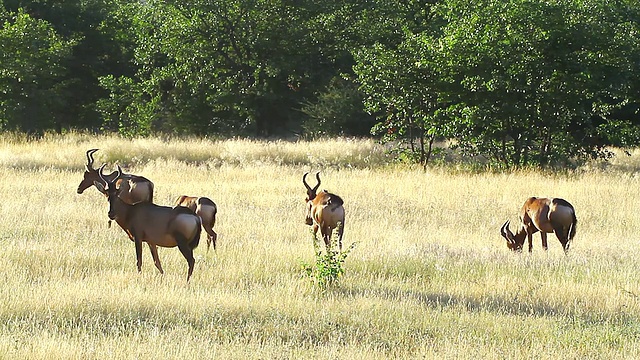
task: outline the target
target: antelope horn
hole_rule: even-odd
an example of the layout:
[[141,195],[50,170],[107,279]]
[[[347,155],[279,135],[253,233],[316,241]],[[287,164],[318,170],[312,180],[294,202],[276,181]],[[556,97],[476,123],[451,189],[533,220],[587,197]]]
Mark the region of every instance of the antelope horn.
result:
[[94,161],[93,154],[99,149],[91,149],[86,152],[87,161],[87,165],[85,166],[93,168],[93,165]]
[[312,191],[311,187],[310,187],[306,181],[306,177],[309,173],[308,172],[303,175],[303,180],[302,178],[303,183],[307,189],[308,191]]
[[106,164],[105,162],[104,164],[102,164],[98,171],[99,176],[103,182],[104,181],[107,185],[110,185],[110,183],[105,177],[103,173],[103,169],[105,168]]
[[321,182],[320,179],[320,175],[319,177],[320,172],[317,172],[316,174],[317,184],[313,189],[314,193],[319,187]]
[[505,222],[501,229],[501,235],[511,243],[515,242],[514,241],[514,236],[510,229],[509,230],[510,220],[509,220]]
[[103,170],[105,168],[106,164],[105,162],[99,169],[99,175],[102,180],[111,187],[122,174],[122,173],[121,169],[119,165],[117,167],[117,174],[113,181],[109,181],[104,175]]

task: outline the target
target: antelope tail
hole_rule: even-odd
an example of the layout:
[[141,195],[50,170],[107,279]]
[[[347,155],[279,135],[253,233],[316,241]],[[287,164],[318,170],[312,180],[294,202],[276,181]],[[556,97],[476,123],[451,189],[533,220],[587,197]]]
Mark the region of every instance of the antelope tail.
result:
[[568,239],[571,240],[573,239],[576,233],[577,222],[578,222],[574,211],[573,216],[573,221],[569,229]]
[[196,216],[198,225],[195,232],[194,236],[189,243],[189,247],[193,250],[194,249],[199,245],[201,234],[202,229],[202,225],[201,220],[199,216]]
[[213,214],[211,221],[211,227],[213,228],[215,226],[217,211],[217,206],[214,206],[213,209],[214,209]]
[[154,188],[154,184],[151,182],[149,182],[149,185],[148,185],[150,193],[149,196],[149,202],[152,203],[153,203]]

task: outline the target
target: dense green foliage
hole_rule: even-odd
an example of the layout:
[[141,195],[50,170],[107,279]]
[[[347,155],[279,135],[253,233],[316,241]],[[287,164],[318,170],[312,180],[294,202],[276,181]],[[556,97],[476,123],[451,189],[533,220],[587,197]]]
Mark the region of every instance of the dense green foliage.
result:
[[427,164],[439,150],[437,140],[447,140],[462,155],[502,166],[558,165],[592,157],[608,157],[607,146],[634,146],[640,138],[640,78],[640,6],[636,1],[580,0],[487,0],[472,2],[457,0],[368,1],[355,3],[272,0],[171,1],[76,0],[63,2],[48,0],[2,0],[0,16],[0,129],[31,132],[79,130],[116,131],[127,136],[169,133],[221,136],[297,136],[374,135],[391,145],[402,158]]
[[368,97],[367,106],[370,111],[383,111],[387,118],[373,129],[387,139],[408,142],[411,154],[420,154],[420,162],[427,163],[435,137],[451,138],[464,155],[484,157],[503,166],[514,166],[562,164],[569,160],[609,156],[605,148],[611,145],[624,146],[638,143],[638,76],[640,68],[640,19],[638,2],[594,0],[525,1],[521,0],[492,0],[472,2],[456,0],[445,0],[433,7],[431,22],[419,31],[407,30],[400,44],[379,43],[358,53],[356,69]]

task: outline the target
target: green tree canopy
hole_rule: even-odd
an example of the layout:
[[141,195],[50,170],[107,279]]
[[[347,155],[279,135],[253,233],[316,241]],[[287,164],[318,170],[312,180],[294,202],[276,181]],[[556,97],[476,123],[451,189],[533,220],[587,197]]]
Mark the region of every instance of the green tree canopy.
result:
[[57,117],[68,103],[62,91],[66,70],[64,63],[70,56],[74,42],[65,40],[55,32],[52,26],[45,21],[32,18],[21,9],[16,12],[0,11],[0,82],[0,129],[32,132],[55,128],[57,124]]
[[217,2],[201,1],[189,2],[149,1],[120,8],[121,29],[131,29],[129,36],[134,48],[136,72],[133,76],[104,76],[101,81],[113,96],[100,101],[100,108],[106,116],[107,128],[126,128],[138,133],[167,129],[206,133],[269,135],[294,123],[300,125],[301,103],[317,97],[337,74],[341,65],[331,65],[338,53],[328,45],[317,41],[324,35],[316,27],[319,7],[304,2],[294,6],[285,1],[239,0],[226,0]]
[[500,1],[490,0],[475,2],[446,0],[434,7],[434,24],[438,25],[416,33],[408,31],[399,47],[362,49],[357,71],[363,88],[371,100],[370,109],[386,111],[385,121],[376,128],[390,133],[399,128],[409,128],[415,125],[424,132],[452,139],[463,153],[472,156],[481,155],[504,166],[545,165],[561,163],[571,159],[606,155],[605,146],[629,143],[637,138],[631,119],[619,118],[630,105],[640,103],[637,92],[639,56],[638,6],[601,0],[573,1]]

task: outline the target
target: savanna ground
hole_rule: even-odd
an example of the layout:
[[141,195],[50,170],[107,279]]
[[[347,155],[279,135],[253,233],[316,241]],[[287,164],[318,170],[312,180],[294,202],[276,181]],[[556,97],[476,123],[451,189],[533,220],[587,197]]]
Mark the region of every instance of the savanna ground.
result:
[[[27,142],[19,135],[0,136],[1,247],[0,252],[0,358],[31,359],[206,359],[350,359],[427,358],[450,359],[609,359],[640,357],[640,216],[640,152],[556,175],[539,171],[481,172],[445,167],[422,170],[389,163],[381,148],[367,140],[340,140],[309,142],[256,142],[244,140],[162,139],[125,139],[72,134]],[[75,192],[84,171],[85,151],[97,147],[96,163],[121,164],[125,170],[154,180],[156,203],[170,205],[179,194],[208,196],[218,204],[219,250],[206,252],[204,237],[196,252],[196,269],[189,285],[185,282],[187,263],[176,248],[159,250],[166,274],[160,276],[144,246],[142,274],[136,271],[134,246],[118,226],[107,227],[107,200],[93,188],[80,195]],[[302,264],[314,262],[312,236],[304,221],[302,173],[322,170],[322,187],[342,195],[347,211],[344,244],[357,243],[345,262],[346,273],[333,288],[320,292],[303,273]],[[515,224],[522,201],[531,196],[561,196],[573,203],[579,220],[577,236],[567,257],[553,234],[549,236],[549,252],[542,252],[539,234],[534,237],[534,253],[511,254],[498,230],[508,218]]]

